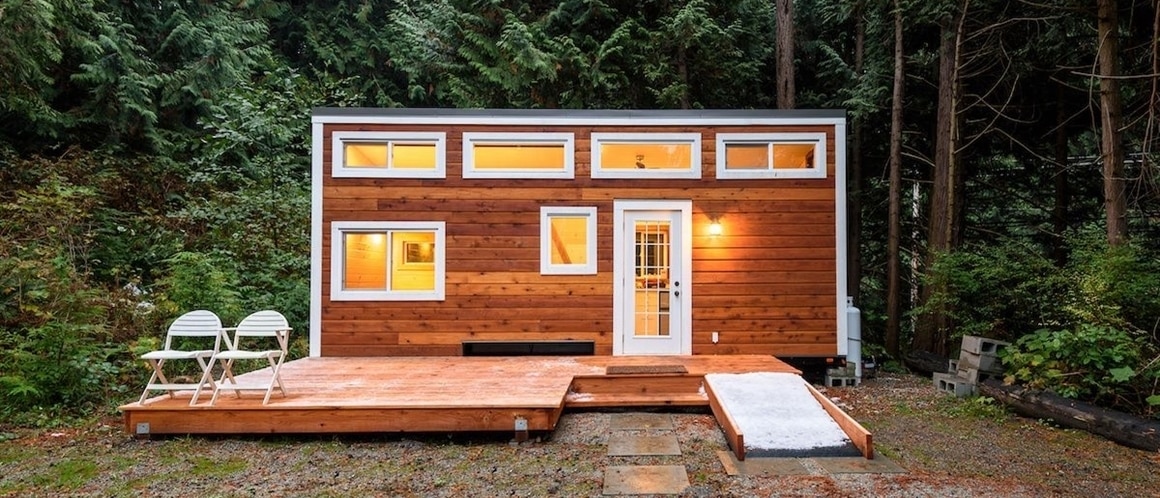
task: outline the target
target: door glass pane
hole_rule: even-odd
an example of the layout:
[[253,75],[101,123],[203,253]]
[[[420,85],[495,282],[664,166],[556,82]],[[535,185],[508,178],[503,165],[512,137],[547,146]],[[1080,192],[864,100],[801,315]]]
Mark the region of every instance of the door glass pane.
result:
[[638,336],[670,336],[669,326],[670,310],[670,221],[638,221],[635,225],[635,259],[634,326],[633,335]]

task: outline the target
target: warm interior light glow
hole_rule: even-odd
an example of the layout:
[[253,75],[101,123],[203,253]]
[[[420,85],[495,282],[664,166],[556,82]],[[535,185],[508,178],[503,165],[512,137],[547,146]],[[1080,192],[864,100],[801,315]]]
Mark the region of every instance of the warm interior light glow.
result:
[[435,143],[394,143],[392,149],[391,167],[399,169],[435,169],[437,162],[437,151]]
[[550,220],[551,242],[551,264],[574,264],[583,265],[588,263],[587,258],[587,226],[589,221],[588,217],[568,216],[552,216]]
[[566,166],[565,154],[566,150],[564,144],[496,144],[480,143],[474,145],[474,168],[480,169],[531,170],[564,170]]
[[813,168],[814,154],[815,144],[775,144],[773,148],[773,163],[775,169],[796,169]]
[[724,232],[722,226],[718,220],[713,220],[710,224],[708,229],[709,235],[714,237],[719,236]]
[[619,143],[600,143],[600,166],[605,169],[651,169],[688,170],[692,168],[693,147],[691,143],[651,143],[641,142]]

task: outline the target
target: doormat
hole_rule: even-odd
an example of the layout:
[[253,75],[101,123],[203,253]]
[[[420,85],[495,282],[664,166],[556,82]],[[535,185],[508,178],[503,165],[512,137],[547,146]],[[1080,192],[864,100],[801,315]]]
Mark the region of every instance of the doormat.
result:
[[688,373],[687,369],[682,365],[610,365],[606,367],[606,375],[620,375],[643,374],[683,374]]

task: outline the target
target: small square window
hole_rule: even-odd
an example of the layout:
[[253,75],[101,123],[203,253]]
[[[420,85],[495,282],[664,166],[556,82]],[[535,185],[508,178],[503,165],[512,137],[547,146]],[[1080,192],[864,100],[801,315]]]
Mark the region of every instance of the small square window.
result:
[[541,207],[541,274],[574,274],[589,275],[597,273],[596,230],[596,217],[597,209],[593,207]]
[[464,178],[533,178],[570,179],[574,177],[574,135],[570,133],[463,133],[463,174]]
[[331,241],[331,300],[382,301],[409,300],[444,300],[444,222],[332,222]]
[[827,174],[825,151],[825,133],[772,133],[768,134],[717,134],[716,167],[717,179],[795,178],[825,178]]
[[592,178],[662,178],[701,179],[701,135],[697,133],[591,133]]
[[383,132],[334,132],[332,145],[333,155],[333,177],[393,178],[445,178],[445,133],[439,132],[391,133]]

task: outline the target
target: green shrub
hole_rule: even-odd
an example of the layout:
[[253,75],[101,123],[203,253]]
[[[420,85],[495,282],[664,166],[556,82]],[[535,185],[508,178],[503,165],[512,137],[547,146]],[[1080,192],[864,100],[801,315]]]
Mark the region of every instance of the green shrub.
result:
[[955,325],[955,335],[977,335],[1000,339],[1013,340],[1027,330],[1034,330],[1049,324],[1058,324],[1067,320],[1065,312],[1058,307],[1062,295],[1066,295],[1067,283],[1065,276],[1035,248],[1027,247],[1015,241],[1009,241],[996,245],[977,245],[966,247],[958,251],[939,255],[925,277],[924,283],[946,291],[934,293],[925,305],[915,308],[913,314],[922,314],[939,307],[946,309]]
[[1154,356],[1149,355],[1150,344],[1144,336],[1116,328],[1084,324],[1073,329],[1057,330],[1043,329],[1024,336],[1001,353],[1009,378],[1037,389],[1047,389],[1067,398],[1088,400],[1107,406],[1119,407],[1136,413],[1151,413],[1154,405],[1160,404],[1160,396],[1155,395],[1155,383],[1160,377],[1160,369],[1153,361],[1141,362]]

